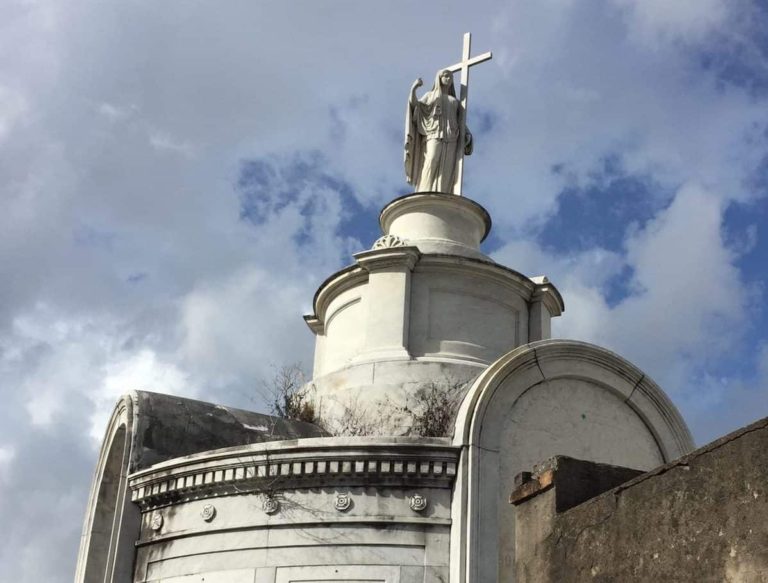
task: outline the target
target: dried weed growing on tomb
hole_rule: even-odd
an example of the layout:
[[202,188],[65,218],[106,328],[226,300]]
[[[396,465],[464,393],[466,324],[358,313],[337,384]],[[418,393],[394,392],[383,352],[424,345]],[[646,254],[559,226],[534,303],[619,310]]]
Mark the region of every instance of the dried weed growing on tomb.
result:
[[299,364],[281,366],[270,381],[262,383],[263,394],[270,404],[270,413],[279,418],[302,421],[315,424],[335,436],[364,436],[376,434],[377,424],[401,426],[407,435],[422,437],[446,437],[452,434],[457,411],[465,392],[466,383],[451,381],[438,382],[434,381],[423,384],[405,398],[405,403],[396,402],[389,398],[379,403],[375,418],[355,399],[343,406],[343,412],[328,419],[323,416],[315,398],[312,386],[306,384],[306,376]]
[[307,385],[307,377],[300,365],[296,363],[277,368],[274,377],[268,381],[262,382],[262,395],[269,404],[270,414],[276,417],[289,420],[296,420],[315,424],[335,436],[364,436],[373,434],[373,422],[370,416],[356,399],[345,405],[342,414],[332,419],[326,419],[321,413],[321,406],[316,400],[314,385]]
[[361,405],[358,396],[343,406],[344,412],[332,422],[325,421],[324,428],[335,436],[366,436],[374,434],[374,421],[369,414],[367,410]]
[[391,400],[387,400],[382,406],[382,412],[388,413],[390,417],[398,417],[402,419],[402,423],[409,424],[408,435],[423,437],[446,437],[452,435],[457,411],[465,392],[466,383],[449,381],[441,382],[432,381],[419,386],[412,394],[408,396],[404,405],[394,405]]
[[270,381],[262,383],[264,396],[268,399],[271,415],[285,419],[296,420],[320,425],[310,388],[305,387],[306,376],[299,363],[281,366]]

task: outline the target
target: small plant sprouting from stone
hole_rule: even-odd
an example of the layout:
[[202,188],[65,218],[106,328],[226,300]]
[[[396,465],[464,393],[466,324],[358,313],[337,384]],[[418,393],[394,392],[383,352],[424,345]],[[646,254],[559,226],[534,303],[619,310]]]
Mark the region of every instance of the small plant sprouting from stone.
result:
[[299,363],[281,366],[276,372],[272,380],[263,384],[264,393],[269,402],[271,414],[280,418],[296,420],[318,424],[319,420],[313,399],[309,388],[305,387],[306,376]]
[[408,400],[405,405],[396,408],[396,412],[411,419],[410,434],[422,437],[444,437],[452,435],[454,422],[459,405],[464,395],[466,384],[460,382],[440,383],[432,381],[419,387]]

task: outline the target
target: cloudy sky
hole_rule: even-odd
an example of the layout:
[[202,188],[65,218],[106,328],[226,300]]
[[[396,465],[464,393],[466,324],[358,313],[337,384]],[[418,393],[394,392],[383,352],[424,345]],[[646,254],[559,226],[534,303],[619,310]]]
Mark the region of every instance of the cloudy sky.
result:
[[408,87],[420,75],[428,86],[437,68],[459,60],[462,32],[472,30],[475,53],[493,49],[493,61],[473,68],[469,120],[477,147],[466,168],[465,193],[488,208],[495,221],[485,252],[528,275],[547,274],[564,294],[567,310],[555,326],[555,335],[591,341],[614,349],[640,366],[666,389],[687,419],[699,445],[768,413],[768,315],[765,311],[768,240],[768,3],[764,0],[538,0],[499,2],[339,2],[0,0],[0,459],[0,509],[6,534],[0,552],[0,580],[28,583],[71,581],[88,489],[106,419],[118,395],[130,389],[149,389],[264,410],[257,388],[283,362],[311,363],[312,337],[302,321],[318,283],[378,237],[376,215],[388,200],[407,191],[402,172],[402,127]]

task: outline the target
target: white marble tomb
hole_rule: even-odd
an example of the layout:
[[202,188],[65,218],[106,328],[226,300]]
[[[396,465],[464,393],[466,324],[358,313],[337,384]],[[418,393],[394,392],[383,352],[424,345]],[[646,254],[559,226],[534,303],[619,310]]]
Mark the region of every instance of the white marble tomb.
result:
[[[407,181],[424,191],[427,182],[443,192],[418,192],[393,199],[380,213],[381,237],[318,287],[306,322],[316,339],[313,377],[303,390],[319,417],[314,425],[151,392],[128,393],[117,403],[102,444],[83,529],[75,583],[356,583],[489,583],[514,581],[514,513],[507,500],[516,474],[556,454],[646,470],[686,454],[694,445],[686,425],[663,391],[644,372],[605,348],[551,337],[551,320],[564,312],[563,298],[546,276],[528,277],[487,257],[479,247],[492,228],[488,211],[462,194],[463,157],[471,153],[472,138],[466,127],[469,67],[491,59],[491,52],[470,58],[470,34],[465,34],[461,62],[438,71],[432,91],[418,99],[415,84],[409,98],[404,151]],[[448,413],[427,432],[419,421],[425,412]],[[430,386],[439,405],[419,398]],[[457,95],[451,73],[461,71]]]
[[647,470],[693,449],[687,426],[662,390],[642,371],[607,349],[579,342],[551,338],[550,320],[564,312],[563,297],[545,277],[529,278],[488,258],[479,247],[491,229],[491,219],[483,207],[465,197],[438,193],[417,193],[394,199],[380,212],[382,235],[369,250],[355,254],[353,264],[326,279],[315,294],[312,314],[304,317],[316,339],[314,374],[309,387],[328,427],[351,406],[377,416],[383,399],[396,406],[408,402],[424,383],[456,382],[463,386],[455,417],[445,437],[414,436],[408,418],[378,419],[366,436],[333,436],[319,426],[144,391],[126,394],[118,403],[104,439],[85,520],[76,582],[257,583],[380,581],[390,583],[513,581],[514,514],[507,501],[516,473],[557,454]]

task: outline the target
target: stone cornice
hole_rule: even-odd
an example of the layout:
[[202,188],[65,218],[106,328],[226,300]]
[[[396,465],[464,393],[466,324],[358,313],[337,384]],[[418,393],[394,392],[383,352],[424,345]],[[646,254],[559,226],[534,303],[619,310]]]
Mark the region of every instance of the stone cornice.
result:
[[385,270],[392,268],[401,268],[405,267],[409,271],[413,270],[421,255],[417,247],[413,246],[401,246],[396,247],[377,249],[360,252],[354,255],[356,262],[367,271],[371,273],[376,271]]
[[357,265],[351,265],[335,273],[327,278],[318,288],[313,299],[313,314],[309,314],[304,316],[305,321],[312,331],[316,334],[323,332],[325,324],[325,313],[331,301],[342,292],[367,282],[368,278],[368,271]]
[[512,286],[518,294],[529,302],[542,301],[552,317],[560,316],[565,310],[563,298],[556,286],[545,277],[538,277],[530,278],[508,267],[491,261],[445,254],[423,254],[420,260],[418,268],[422,270],[442,266],[449,267],[461,265],[468,270],[493,278],[503,284]]
[[460,449],[447,445],[447,440],[389,439],[385,441],[361,438],[350,440],[334,438],[318,438],[295,441],[266,443],[209,452],[163,463],[130,476],[131,500],[143,509],[155,508],[182,501],[226,495],[257,492],[271,492],[296,488],[352,486],[427,487],[450,488],[455,478]]
[[411,271],[421,255],[415,246],[401,246],[366,251],[355,254],[356,264],[345,268],[337,272],[325,280],[318,288],[313,299],[313,314],[304,315],[305,321],[314,334],[324,333],[327,308],[335,297],[347,290],[367,282],[369,272],[399,266],[404,266]]
[[445,254],[423,254],[416,270],[425,271],[432,269],[461,269],[479,276],[493,279],[503,285],[512,287],[518,295],[529,301],[535,290],[535,285],[530,279],[516,271],[494,262],[477,259]]
[[316,291],[313,302],[314,313],[303,316],[306,322],[315,335],[324,333],[326,311],[332,300],[344,291],[367,282],[370,271],[400,266],[413,270],[425,271],[432,268],[455,269],[460,268],[484,277],[490,277],[501,283],[512,287],[516,293],[528,301],[542,301],[552,316],[559,316],[565,309],[562,297],[555,285],[545,278],[529,278],[513,269],[491,261],[448,254],[421,254],[416,246],[403,246],[364,251],[354,255],[357,265],[349,266],[337,272],[325,280]]
[[541,301],[545,306],[552,317],[560,316],[565,310],[564,302],[560,293],[557,289],[545,276],[541,278],[531,278],[534,282],[536,286],[531,298],[531,302]]
[[314,334],[324,334],[325,326],[323,322],[313,314],[314,315],[304,315],[303,318],[310,329]]

